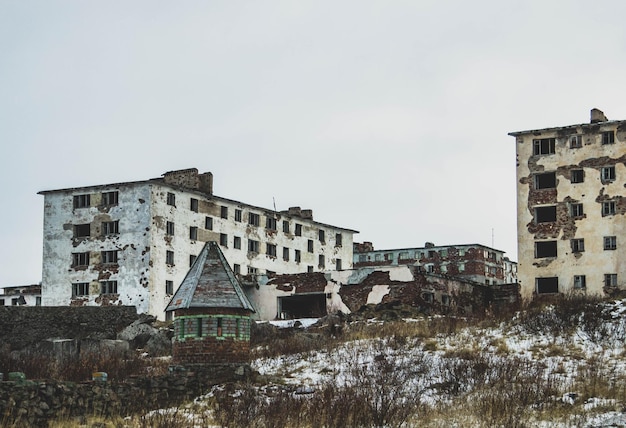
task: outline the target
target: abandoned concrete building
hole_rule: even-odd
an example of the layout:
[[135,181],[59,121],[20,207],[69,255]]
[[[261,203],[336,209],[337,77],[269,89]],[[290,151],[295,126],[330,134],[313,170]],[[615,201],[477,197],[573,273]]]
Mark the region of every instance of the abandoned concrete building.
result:
[[0,296],[0,306],[8,305],[17,306],[41,306],[41,284],[32,284],[34,285],[12,286],[8,286],[1,289]]
[[285,274],[345,269],[352,266],[353,236],[357,231],[314,221],[312,211],[295,207],[280,212],[213,195],[213,177],[211,173],[199,174],[197,168],[166,172],[162,177],[140,181],[43,191],[44,207],[42,302],[45,306],[83,305],[133,305],[141,313],[149,313],[163,320],[166,305],[207,241],[217,241],[235,274]]
[[451,276],[489,285],[517,283],[517,264],[504,256],[504,252],[479,244],[472,244],[437,246],[429,242],[423,247],[381,250],[375,250],[372,242],[354,243],[353,267],[377,266],[416,265],[425,272]]
[[589,123],[509,133],[515,138],[517,155],[518,273],[522,296],[527,299],[537,295],[578,291],[597,295],[624,288],[626,264],[620,250],[626,241],[626,121],[609,121],[601,110],[593,109]]

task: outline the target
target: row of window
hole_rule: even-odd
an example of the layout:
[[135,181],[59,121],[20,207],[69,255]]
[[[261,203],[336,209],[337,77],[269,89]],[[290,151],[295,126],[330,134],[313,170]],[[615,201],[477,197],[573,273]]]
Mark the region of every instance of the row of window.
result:
[[[90,265],[90,252],[81,252],[79,253],[72,253],[72,267],[82,267]],[[114,264],[118,263],[118,250],[109,250],[100,252],[101,256],[100,262],[103,264]]]
[[[556,138],[533,139],[533,155],[540,155],[555,154]],[[615,131],[611,130],[612,131],[606,131],[601,133],[601,141],[602,145],[615,144]],[[579,134],[569,136],[569,148],[581,148],[583,145],[583,136]]]
[[[259,227],[261,223],[261,215],[257,213],[249,212],[247,220],[248,225]],[[266,216],[265,228],[272,231],[277,231],[277,222],[276,218],[270,216]],[[229,219],[229,207],[225,206],[220,206],[220,217],[223,219]],[[240,209],[235,209],[234,214],[234,220],[237,222],[243,222],[243,211]],[[288,234],[291,230],[291,226],[289,220],[282,220],[282,232]],[[195,212],[198,212],[198,198],[190,198],[190,209]],[[205,229],[209,230],[213,230],[213,218],[208,215],[205,219]],[[318,229],[318,238],[321,243],[325,244],[326,240],[326,232],[322,229]],[[167,193],[167,204],[175,206],[175,193]],[[335,238],[335,246],[342,247],[342,233],[336,233]],[[294,229],[295,236],[302,236],[302,224],[296,223]],[[172,233],[167,233],[173,235],[173,224],[172,227]]]
[[[555,222],[557,218],[557,205],[550,205],[548,206],[535,207],[535,223],[544,223]],[[601,212],[602,216],[607,216],[616,214],[616,202],[612,200],[601,202]],[[569,213],[571,217],[576,218],[583,217],[584,214],[583,203],[569,203]]]
[[[557,240],[551,241],[541,241],[535,242],[535,258],[557,257]],[[570,239],[571,252],[575,253],[585,252],[584,238]],[[616,250],[617,245],[616,236],[605,236],[603,239],[603,246],[604,250]]]
[[[558,277],[535,278],[536,290],[538,294],[550,294],[559,292],[559,284]],[[603,283],[605,287],[617,287],[617,274],[613,273],[606,273],[604,277]],[[574,275],[573,282],[574,289],[586,289],[586,275]]]
[[[72,297],[82,297],[90,295],[90,282],[77,282],[72,284]],[[108,280],[104,281],[100,281],[100,292],[99,294],[103,295],[118,294],[118,282],[115,280]]]
[[[556,188],[556,172],[546,172],[548,173],[534,174],[534,186],[536,190]],[[600,178],[602,183],[608,183],[616,180],[616,173],[615,166],[608,166],[600,168]],[[571,183],[583,183],[585,177],[583,169],[574,169],[570,171],[570,179]]]
[[[448,249],[442,249],[438,251],[434,250],[424,251],[415,251],[413,254],[408,251],[403,251],[398,253],[398,260],[419,260],[427,258],[431,259],[439,255],[440,258],[447,258],[449,253]],[[394,257],[394,253],[374,253],[374,261],[393,261]],[[497,256],[496,252],[484,250],[484,256],[486,260],[497,261]],[[371,256],[364,254],[359,254],[358,259],[359,262],[364,262],[371,260]],[[465,249],[458,249],[456,254],[460,257],[463,257],[467,254]],[[412,254],[414,257],[410,258]]]
[[[109,206],[118,205],[118,191],[110,191],[101,193],[100,206]],[[73,209],[82,208],[87,208],[91,207],[91,194],[82,194],[73,196]]]
[[[92,236],[91,226],[90,222],[85,224],[78,224],[73,226],[73,234],[74,238],[87,238]],[[119,220],[115,220],[117,221],[103,222],[101,224],[101,235],[104,236],[114,235],[119,233]]]

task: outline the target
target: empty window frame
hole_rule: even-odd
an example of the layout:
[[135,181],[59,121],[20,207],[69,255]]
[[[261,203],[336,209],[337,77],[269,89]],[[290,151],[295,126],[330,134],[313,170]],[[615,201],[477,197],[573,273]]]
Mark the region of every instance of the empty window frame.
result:
[[571,217],[582,217],[584,213],[583,210],[583,204],[581,203],[571,203],[570,206],[570,211]]
[[544,138],[542,139],[537,139],[533,140],[533,155],[538,155],[555,154],[555,146],[556,138]]
[[197,258],[197,256],[195,255],[190,255],[189,258],[189,267],[193,266],[193,265],[195,262]]
[[313,240],[310,240],[310,238],[307,242],[307,250],[310,254],[311,253],[314,251],[314,247]]
[[90,253],[88,252],[82,252],[80,253],[73,253],[72,256],[72,266],[75,267],[88,266],[90,261]]
[[90,194],[84,194],[80,195],[75,195],[73,198],[73,207],[76,208],[86,208],[90,207]]
[[73,283],[72,286],[72,297],[84,296],[88,296],[89,294],[89,283],[87,282],[79,282],[77,283]]
[[101,281],[100,284],[100,294],[118,294],[118,282],[115,280],[108,280],[106,281]]
[[259,226],[260,222],[260,215],[255,213],[250,212],[248,216],[248,224],[255,226]]
[[172,266],[174,266],[174,252],[169,250],[167,250],[166,253],[166,264]]
[[241,222],[242,220],[242,210],[240,209],[235,209],[235,221],[237,222]]
[[605,145],[610,144],[614,144],[615,142],[615,132],[613,131],[604,131],[606,132],[602,132],[602,144]]
[[258,270],[256,267],[248,266],[247,269],[247,273],[250,274],[257,274]]
[[289,248],[285,247],[283,247],[283,260],[285,261],[289,261],[290,256],[289,255]]
[[174,235],[174,223],[169,221],[167,222],[166,223],[166,234],[169,235]]
[[557,257],[557,241],[536,241],[535,244],[535,258]]
[[283,233],[290,233],[290,228],[289,221],[284,220],[283,222],[282,220],[282,227]]
[[340,233],[336,233],[335,236],[335,246],[337,247],[341,247],[342,245],[342,234]]
[[585,289],[586,287],[586,276],[584,275],[574,275],[574,285],[573,283],[574,289]]
[[340,259],[336,259],[335,264],[336,262],[335,270],[339,271],[342,270],[342,260]]
[[534,179],[535,189],[545,189],[556,188],[556,172],[549,172],[547,173],[538,174],[534,175]]
[[604,183],[613,181],[616,179],[615,166],[609,166],[605,167],[601,167],[601,181]]
[[301,261],[301,251],[297,249],[295,250],[294,251],[294,261],[298,263],[302,262]]
[[268,243],[266,245],[266,254],[271,257],[276,257],[276,251],[277,253],[276,246],[276,245]]
[[295,235],[298,236],[302,236],[302,225],[300,224],[295,224]]
[[195,241],[197,240],[198,236],[198,227],[192,226],[190,226],[189,231],[189,236],[190,240]]
[[571,183],[583,183],[584,181],[584,170],[582,169],[573,169],[575,170],[571,170]]
[[77,224],[79,225],[74,225],[73,230],[74,238],[82,238],[89,237],[90,235],[90,224]]
[[198,211],[198,199],[194,198],[190,198],[190,210],[197,213]]
[[234,264],[233,266],[233,270],[234,274],[239,275],[241,272],[241,266],[238,264]]
[[167,205],[174,206],[175,206],[175,194],[170,192],[167,193],[166,201]]
[[544,277],[535,279],[536,285],[536,290],[538,294],[551,294],[558,293],[559,291],[558,281],[558,277]]
[[241,249],[241,237],[237,236],[234,236],[234,238],[233,245],[235,249]]
[[318,231],[319,241],[324,244],[325,242],[325,231],[321,229]]
[[408,251],[403,251],[398,253],[398,259],[401,260],[405,260],[409,259],[409,255]]
[[205,216],[205,229],[208,230],[213,230],[213,221],[212,217],[207,216],[206,218]]
[[116,264],[118,261],[118,251],[116,250],[111,250],[109,251],[102,251],[101,254],[101,260],[102,264]]
[[556,221],[556,205],[552,205],[554,206],[549,206],[535,207],[535,219],[536,223],[541,223],[552,222]]
[[226,206],[221,206],[220,210],[220,214],[221,218],[226,219],[228,218],[228,207]]
[[604,274],[604,285],[607,287],[613,287],[617,286],[617,274],[612,273],[610,274]]
[[118,205],[118,198],[119,192],[117,191],[111,191],[109,192],[103,192],[102,195],[102,199],[101,204],[104,206],[109,206]]
[[170,280],[166,280],[165,283],[165,290],[166,294],[171,295],[173,294],[174,283]]
[[105,236],[110,235],[114,235],[119,233],[119,220],[108,222],[103,222],[102,225],[102,234]]
[[[375,261],[382,261],[383,257],[383,255],[379,253],[376,253],[374,256]],[[360,255],[359,257],[359,261],[365,261],[365,256],[362,257],[364,257],[363,260],[360,259]]]
[[325,269],[325,256],[323,255],[319,255],[318,258],[318,265],[319,269]]
[[266,217],[266,229],[273,230],[273,231],[277,230],[277,223],[275,218],[271,217]]
[[615,250],[616,248],[616,236],[605,236],[603,239],[603,244],[604,250]]
[[307,272],[309,273],[313,273],[314,271],[314,267],[309,265],[308,267],[307,265]]
[[605,201],[603,202],[602,203],[602,216],[614,215],[616,212],[616,206],[615,201]]
[[248,241],[248,252],[254,253],[258,253],[259,251],[259,241],[258,241],[250,239]]
[[222,233],[220,235],[220,245],[226,247],[227,247],[228,243],[228,235],[223,233]]
[[573,253],[578,253],[583,252],[585,251],[584,246],[584,239],[580,238],[576,238],[578,239],[570,239],[571,249]]
[[570,148],[578,148],[582,147],[583,136],[581,135],[572,135],[569,140],[570,144]]

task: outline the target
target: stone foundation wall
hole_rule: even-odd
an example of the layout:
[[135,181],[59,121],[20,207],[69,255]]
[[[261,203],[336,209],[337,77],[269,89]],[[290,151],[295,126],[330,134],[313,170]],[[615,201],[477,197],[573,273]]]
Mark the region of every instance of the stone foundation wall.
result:
[[30,426],[47,426],[48,421],[57,418],[71,418],[87,415],[104,416],[127,415],[179,405],[205,393],[214,385],[226,382],[249,379],[253,374],[248,364],[221,364],[223,365],[173,367],[169,375],[158,377],[132,377],[123,381],[93,381],[77,383],[54,381],[32,381],[0,382],[0,413],[3,423]]
[[232,338],[207,337],[200,338],[188,338],[183,341],[176,341],[173,347],[173,362],[176,364],[207,364],[233,362],[242,362],[249,361],[250,357],[250,344],[249,340],[236,340]]

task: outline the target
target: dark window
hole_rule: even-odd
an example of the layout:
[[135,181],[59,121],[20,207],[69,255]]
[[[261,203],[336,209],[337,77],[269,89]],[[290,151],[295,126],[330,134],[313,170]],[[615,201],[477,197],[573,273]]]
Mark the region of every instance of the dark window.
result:
[[605,274],[604,277],[604,285],[609,287],[613,287],[617,286],[617,274]]
[[296,249],[295,251],[294,249],[294,261],[298,263],[302,262],[301,261],[301,251]]
[[272,257],[276,257],[276,245],[267,243],[269,244],[266,244],[266,254]]
[[571,245],[572,252],[576,253],[580,252],[584,252],[584,239],[573,239],[570,241]]
[[267,217],[266,220],[266,228],[270,230],[277,230],[277,226],[276,219],[272,217]]
[[117,281],[113,280],[109,280],[105,281],[101,281],[100,283],[101,287],[101,294],[117,294],[118,292],[118,285]]
[[556,221],[556,206],[547,206],[543,207],[535,207],[535,215],[536,223],[552,222]]
[[535,189],[541,189],[556,188],[556,172],[550,172],[548,173],[538,174],[534,176],[535,180]]
[[548,277],[546,278],[536,278],[536,286],[538,294],[544,294],[557,293],[559,292],[558,283],[558,277]]
[[110,192],[106,192],[102,193],[102,205],[105,206],[110,206],[117,205],[118,203],[118,191],[112,191]]
[[615,250],[616,248],[616,236],[605,236],[603,240],[604,244],[604,250]]
[[119,232],[119,221],[115,221],[107,222],[103,222],[102,225],[102,232],[104,236],[118,234]]
[[252,274],[254,275],[257,274],[258,270],[256,267],[248,266],[247,269],[247,271],[249,275]]
[[325,242],[325,231],[320,229],[319,232],[319,240],[323,245]]
[[235,236],[233,245],[235,249],[241,249],[241,237]]
[[241,268],[239,264],[234,264],[233,267],[233,272],[238,275],[239,274],[241,273]]
[[118,253],[115,249],[111,251],[102,251],[101,254],[101,260],[103,264],[116,264],[118,261]]
[[74,225],[74,238],[80,238],[89,237],[90,235],[90,224],[81,224],[79,225]]
[[574,289],[585,289],[586,287],[586,279],[585,275],[575,275],[574,278]]
[[208,230],[213,230],[213,221],[212,217],[207,217],[209,216],[205,217],[205,229]]
[[228,242],[228,238],[227,234],[220,233],[220,245],[226,247],[227,247]]
[[319,255],[318,258],[318,267],[321,269],[325,269],[325,256],[323,255]]
[[242,220],[242,210],[240,209],[235,209],[235,221],[237,222],[241,222]]
[[307,272],[310,273],[314,272],[314,270],[313,266],[307,266]]
[[302,225],[300,224],[295,224],[295,235],[297,236],[301,236],[302,234]]
[[603,145],[610,144],[614,144],[615,142],[615,135],[614,131],[607,131],[602,133],[602,143]]
[[221,206],[221,214],[220,212],[221,218],[226,219],[228,218],[228,207],[224,206]]
[[89,265],[90,257],[90,253],[88,252],[83,252],[81,253],[73,253],[72,256],[72,266],[76,267],[81,266],[87,266]]
[[601,181],[603,182],[607,182],[614,181],[616,177],[615,168],[615,166],[608,166],[610,167],[605,167],[601,168]]
[[90,195],[88,194],[84,194],[82,195],[75,195],[73,198],[73,207],[76,208],[86,208],[90,207]]
[[578,148],[582,147],[582,135],[574,135],[570,137],[570,148]]
[[571,215],[573,217],[582,217],[584,213],[583,212],[583,204],[581,203],[573,203],[570,205]]
[[314,251],[314,247],[313,240],[308,240],[307,249],[308,252],[312,253]]
[[290,228],[289,223],[288,221],[283,221],[282,223],[283,233],[288,233],[290,232]]
[[249,217],[248,222],[249,224],[255,226],[259,226],[260,222],[260,218],[259,214],[253,213],[249,213]]
[[289,261],[289,248],[285,247],[283,247],[283,260],[285,261]]
[[198,211],[198,200],[194,198],[191,198],[190,201],[190,209],[195,212],[197,213]]
[[337,247],[341,247],[342,245],[342,234],[340,233],[336,233],[335,240],[336,241],[335,244]]
[[580,183],[584,182],[584,170],[580,169],[575,169],[577,170],[571,170],[571,182],[574,183]]
[[196,261],[197,257],[196,255],[190,255],[189,258],[189,266],[191,267],[194,263]]
[[170,295],[173,294],[173,281],[169,280],[167,280],[165,281],[166,285],[166,294]]
[[166,251],[166,264],[169,265],[174,265],[174,253],[175,252],[167,250],[169,251]]
[[340,259],[336,259],[336,270],[338,271],[342,270],[342,260]]
[[73,297],[80,296],[85,296],[89,295],[89,283],[85,282],[81,282],[77,283],[73,283],[72,286],[72,295]]
[[166,234],[169,235],[174,235],[174,223],[168,221],[166,224]]
[[545,138],[543,139],[539,139],[533,140],[533,154],[536,155],[555,154],[555,138]]
[[198,230],[198,228],[194,226],[191,226],[189,230],[190,241],[191,240],[197,240]]
[[615,201],[606,201],[602,203],[602,215],[604,216],[611,215],[615,214],[616,211],[615,206]]
[[167,205],[175,206],[175,194],[170,192],[168,192],[167,195]]
[[248,242],[248,251],[254,253],[258,253],[259,251],[259,243],[258,241],[249,239]]
[[535,243],[535,258],[553,257],[557,257],[557,241],[539,241]]

